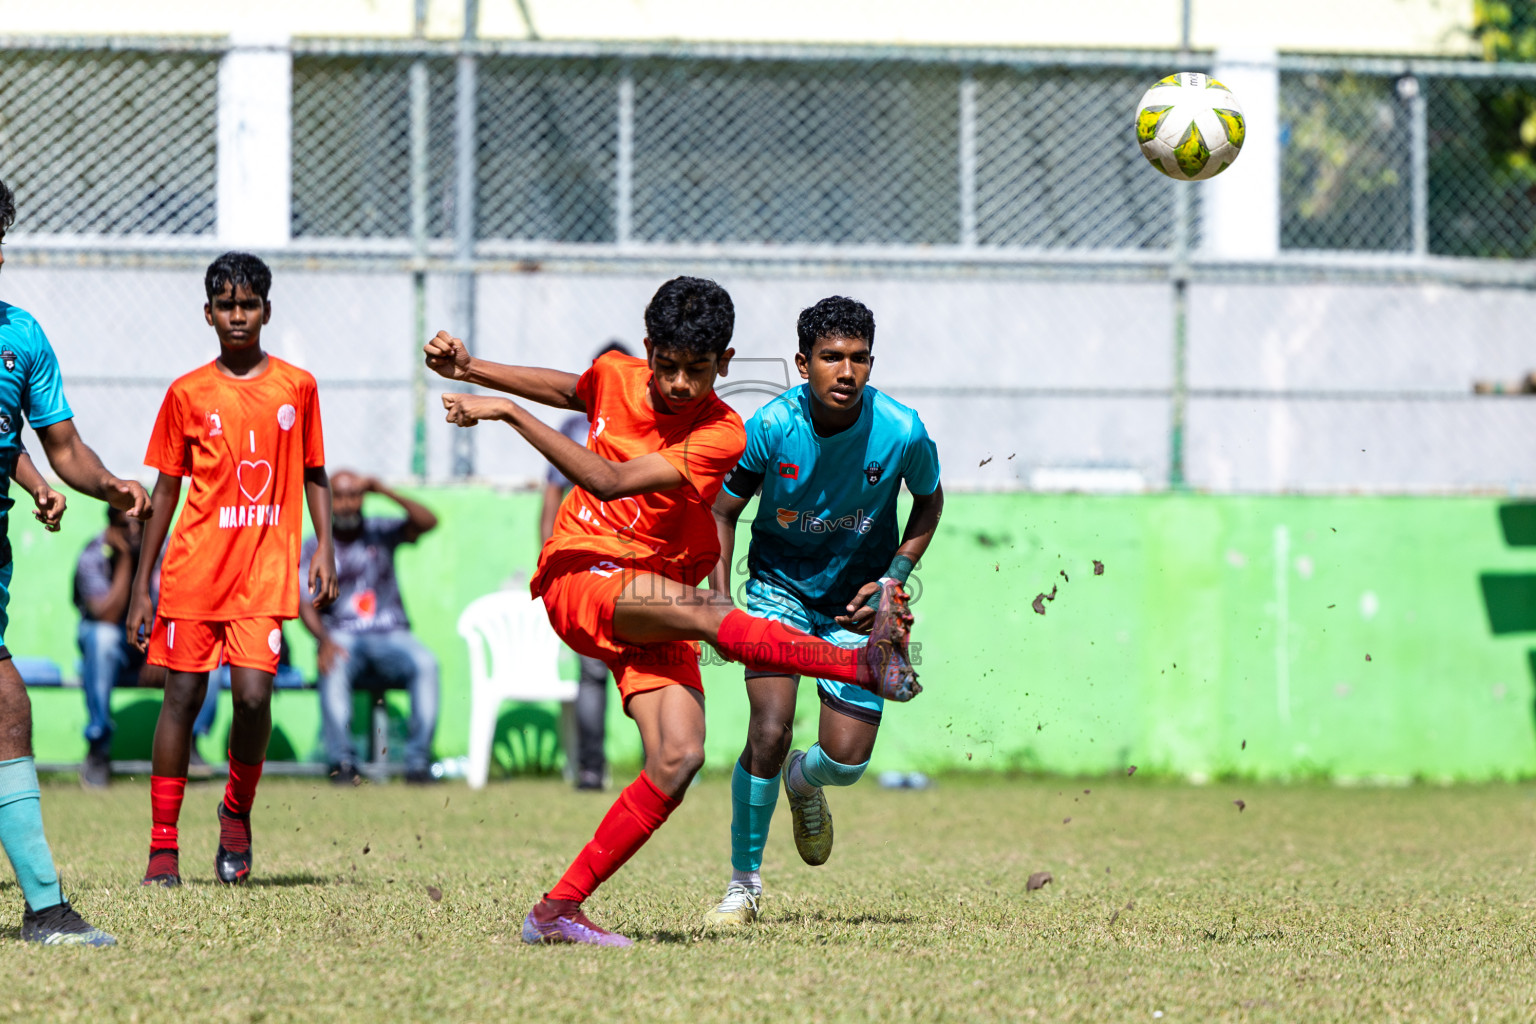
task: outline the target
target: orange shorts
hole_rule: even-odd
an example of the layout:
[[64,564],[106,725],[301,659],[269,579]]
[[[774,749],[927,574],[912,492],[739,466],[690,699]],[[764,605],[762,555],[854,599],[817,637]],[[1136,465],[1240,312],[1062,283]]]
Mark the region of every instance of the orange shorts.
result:
[[172,620],[157,616],[151,635],[147,656],[148,663],[180,672],[209,672],[225,663],[272,673],[276,672],[282,640],[281,621],[274,617],[254,617],[221,622],[190,620]]
[[634,645],[615,638],[613,631],[614,602],[632,578],[632,573],[597,555],[570,551],[553,557],[540,574],[541,594],[551,624],[563,641],[579,654],[602,660],[612,672],[622,698],[626,703],[633,695],[676,684],[703,691],[699,662],[699,644],[688,641],[665,641]]

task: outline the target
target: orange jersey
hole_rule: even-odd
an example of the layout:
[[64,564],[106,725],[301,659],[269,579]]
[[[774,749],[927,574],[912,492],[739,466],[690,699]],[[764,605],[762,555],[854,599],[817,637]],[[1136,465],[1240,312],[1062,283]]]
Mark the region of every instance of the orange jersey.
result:
[[545,544],[532,586],[535,596],[540,595],[545,567],[556,553],[581,552],[607,557],[625,568],[636,567],[693,586],[706,577],[719,557],[719,546],[711,507],[726,474],[735,465],[745,448],[745,431],[739,415],[712,393],[687,414],[659,414],[647,397],[651,375],[647,361],[613,352],[599,358],[581,378],[576,388],[589,416],[588,449],[619,463],[658,452],[684,477],[684,485],[669,491],[648,493],[602,502],[577,485],[559,508],[550,540]]
[[191,477],[190,488],[165,552],[158,615],[175,620],[227,621],[260,616],[291,618],[298,616],[300,543],[303,520],[304,469],[325,465],[316,381],[309,373],[270,355],[268,369],[257,378],[230,378],[210,363],[181,377],[170,386],[160,409],[145,459],[147,465],[169,475]]

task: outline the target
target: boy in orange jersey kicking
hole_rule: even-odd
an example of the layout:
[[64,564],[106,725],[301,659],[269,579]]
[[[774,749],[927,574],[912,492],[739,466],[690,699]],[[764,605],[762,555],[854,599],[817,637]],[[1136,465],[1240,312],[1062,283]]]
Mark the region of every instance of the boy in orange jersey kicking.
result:
[[894,580],[884,586],[868,646],[845,649],[781,624],[736,610],[726,594],[697,590],[721,556],[710,505],[745,447],[741,418],[714,394],[715,379],[728,371],[735,314],[728,294],[713,282],[684,276],[663,284],[645,310],[645,360],[608,352],[582,374],[497,364],[471,357],[459,340],[440,332],[426,347],[427,365],[447,377],[588,415],[591,427],[584,447],[510,401],[492,396],[445,394],[448,421],[467,427],[484,420],[504,420],[575,484],[561,506],[530,588],[543,599],[554,630],[578,653],[603,660],[613,672],[627,713],[639,727],[644,749],[644,771],[618,798],[559,883],[527,914],[522,931],[523,941],[628,946],[631,940],[594,925],[581,910],[583,901],[635,853],[676,808],[703,760],[704,717],[697,642],[702,641],[752,668],[837,679],[875,691],[890,700],[909,700],[919,689],[906,653],[908,625],[905,594]]
[[316,384],[312,375],[261,350],[260,331],[270,318],[270,269],[254,255],[227,252],[207,268],[205,318],[220,339],[220,357],[172,382],[160,410],[144,462],[159,471],[143,550],[160,550],[176,509],[184,477],[191,477],[191,490],[163,559],[158,613],[149,596],[152,559],[143,559],[135,578],[127,628],[151,663],[168,669],[165,696],[154,737],[151,794],[153,826],[144,885],[180,885],[177,823],[185,787],[193,722],[202,703],[210,669],[229,663],[234,716],[230,733],[228,785],[218,811],[220,838],[215,865],[218,881],[233,884],[248,878],[252,863],[250,813],[271,732],[270,702],[282,638],[281,621],[298,617],[302,494],[319,540],[307,583],[317,608],[328,604],[338,592],[331,529],[331,505]]

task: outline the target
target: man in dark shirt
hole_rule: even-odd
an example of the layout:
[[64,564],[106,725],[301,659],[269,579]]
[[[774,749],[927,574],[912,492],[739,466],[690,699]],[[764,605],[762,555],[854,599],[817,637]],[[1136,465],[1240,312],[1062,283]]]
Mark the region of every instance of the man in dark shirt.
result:
[[85,735],[90,748],[79,773],[81,785],[89,789],[105,788],[110,782],[110,755],[113,724],[110,715],[111,688],[133,681],[143,668],[144,657],[126,636],[124,627],[132,583],[140,554],[143,524],[109,507],[107,529],[92,539],[79,557],[73,580],[73,601],[81,617],[76,637],[82,655],[81,678],[88,718]]
[[[396,547],[412,543],[437,526],[437,517],[423,505],[393,491],[376,480],[345,470],[332,474],[333,513],[332,518],[339,586],[339,597],[322,613],[300,601],[301,620],[317,641],[323,737],[333,781],[350,783],[357,778],[357,757],[351,737],[352,691],[357,681],[371,674],[408,689],[413,707],[405,753],[406,780],[410,782],[431,782],[431,745],[438,709],[438,662],[431,652],[411,633],[393,565]],[[399,504],[406,518],[363,518],[363,498],[373,492]],[[301,578],[306,578],[317,540],[311,535],[303,545]]]
[[[575,787],[584,790],[602,790],[607,764],[604,752],[608,667],[599,659],[579,655],[580,671],[576,704],[577,741]],[[571,483],[552,463],[548,468],[540,518],[540,545],[549,541],[559,506],[572,487]],[[563,420],[559,428],[563,434],[578,444],[585,445],[591,425],[585,413],[575,413]],[[611,340],[593,355],[594,361],[613,350],[630,356],[630,349],[619,340]]]

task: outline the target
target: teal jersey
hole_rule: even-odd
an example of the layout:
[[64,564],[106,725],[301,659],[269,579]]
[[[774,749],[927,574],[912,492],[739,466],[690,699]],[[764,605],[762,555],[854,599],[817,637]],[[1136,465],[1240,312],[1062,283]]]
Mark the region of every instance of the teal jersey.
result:
[[9,495],[11,476],[22,448],[21,433],[23,417],[35,430],[72,418],[73,414],[65,398],[60,369],[51,345],[35,319],[23,309],[0,302],[0,555],[5,563],[9,563],[9,543],[4,539],[9,511],[14,502]]
[[897,499],[902,481],[914,495],[931,495],[939,485],[939,462],[935,446],[916,412],[870,386],[864,389],[859,419],[854,425],[832,436],[818,436],[811,422],[809,386],[802,385],[776,397],[756,413],[747,424],[747,449],[723,487],[743,500],[761,488],[761,498],[753,525],[748,562],[751,575],[796,594],[808,609],[839,615],[861,586],[884,575],[898,546]]

